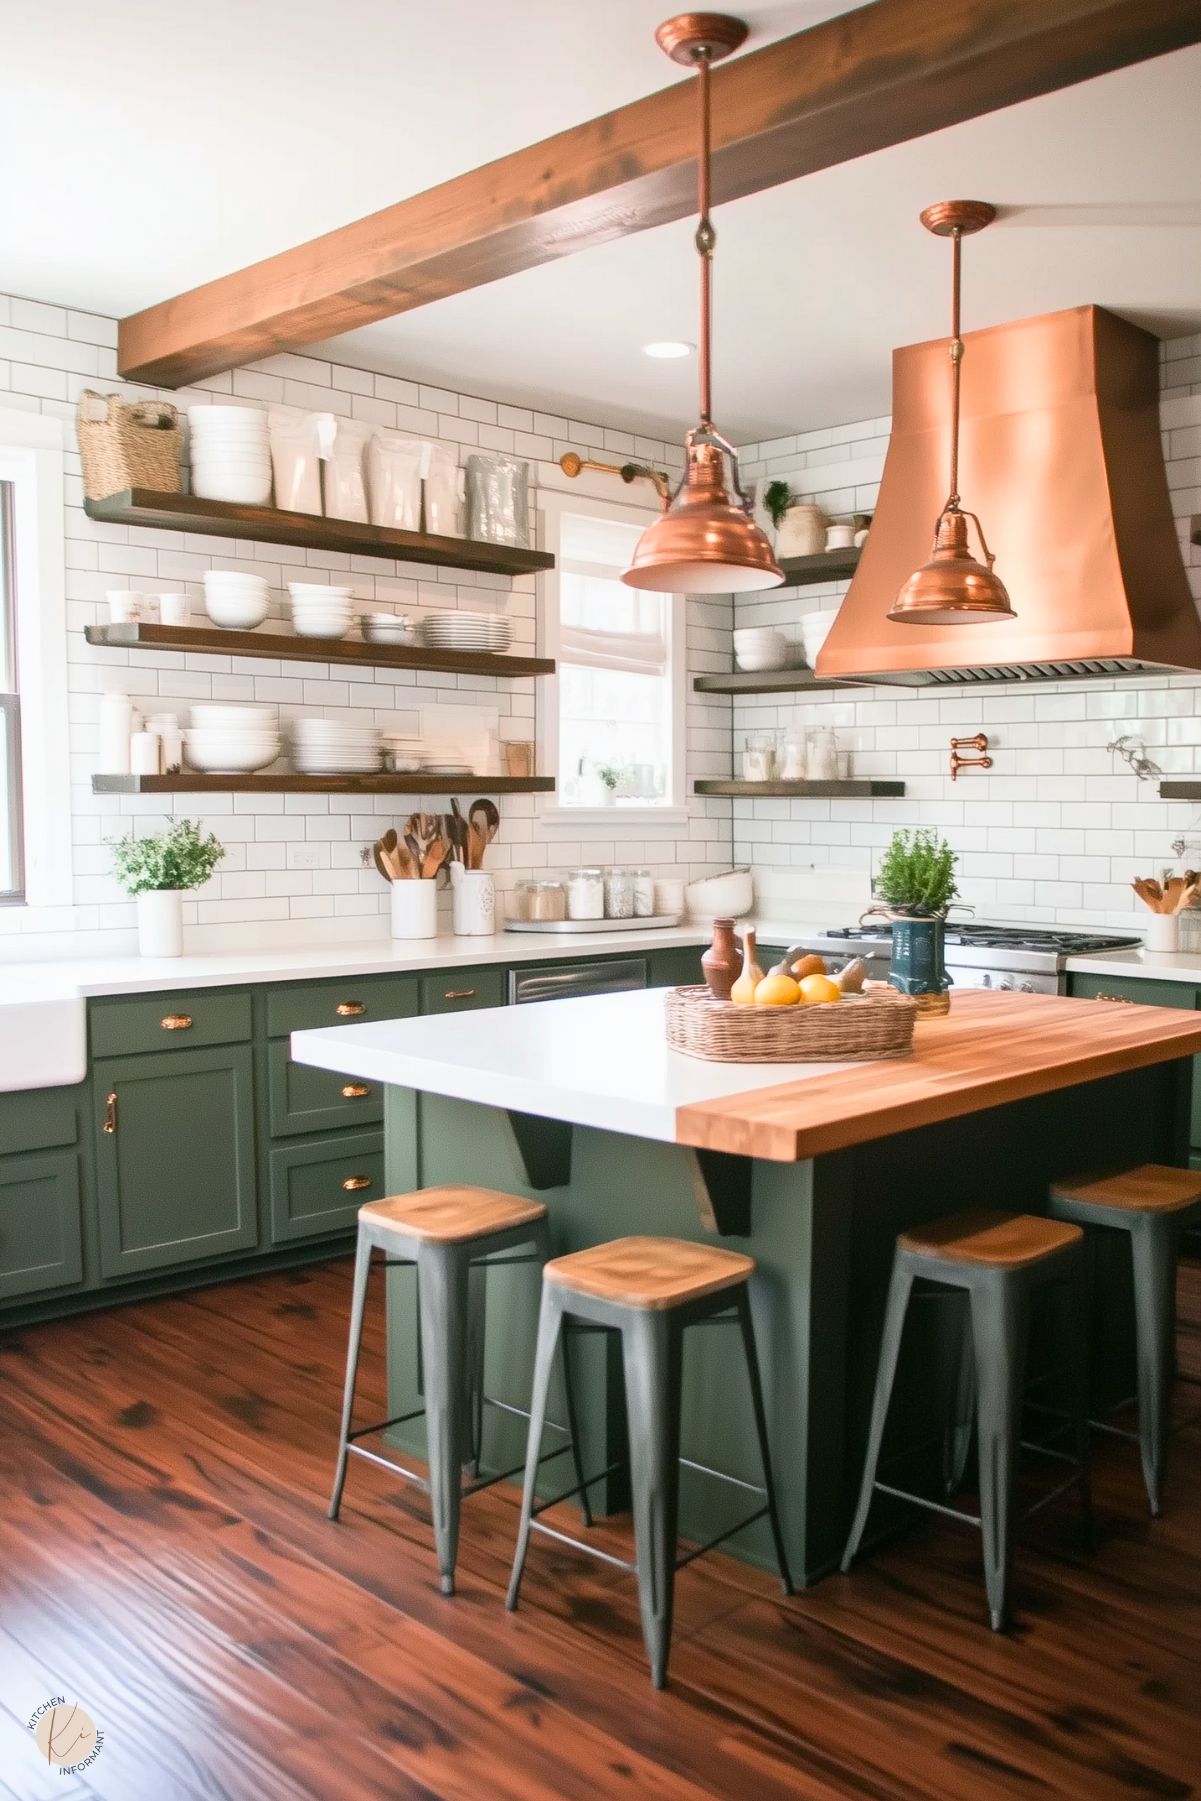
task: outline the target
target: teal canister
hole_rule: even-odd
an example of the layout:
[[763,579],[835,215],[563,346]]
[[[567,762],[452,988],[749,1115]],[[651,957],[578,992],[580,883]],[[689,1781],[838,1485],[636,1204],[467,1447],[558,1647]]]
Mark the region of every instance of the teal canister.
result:
[[945,943],[945,920],[941,917],[923,917],[901,916],[893,919],[889,982],[903,994],[914,996],[944,993],[952,983],[944,965]]

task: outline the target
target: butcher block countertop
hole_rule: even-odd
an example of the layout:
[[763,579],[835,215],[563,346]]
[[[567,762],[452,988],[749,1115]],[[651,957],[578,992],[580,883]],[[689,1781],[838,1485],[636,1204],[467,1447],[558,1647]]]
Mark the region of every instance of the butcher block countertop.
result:
[[917,1023],[912,1056],[857,1064],[823,1065],[798,1078],[686,1104],[676,1114],[678,1143],[777,1161],[800,1160],[1033,1096],[1201,1052],[1201,1013],[1160,1007],[1043,995],[970,990],[955,995],[949,1015]]

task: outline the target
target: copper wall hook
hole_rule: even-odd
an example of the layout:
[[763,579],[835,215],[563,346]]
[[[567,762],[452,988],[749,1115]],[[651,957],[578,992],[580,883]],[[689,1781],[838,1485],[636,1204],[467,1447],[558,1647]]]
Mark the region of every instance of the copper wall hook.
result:
[[951,737],[950,742],[950,772],[952,781],[957,780],[960,769],[973,767],[987,770],[993,766],[993,759],[986,755],[975,757],[962,757],[958,754],[960,747],[966,747],[981,752],[987,752],[989,741],[985,734],[979,733],[971,737],[965,738]]

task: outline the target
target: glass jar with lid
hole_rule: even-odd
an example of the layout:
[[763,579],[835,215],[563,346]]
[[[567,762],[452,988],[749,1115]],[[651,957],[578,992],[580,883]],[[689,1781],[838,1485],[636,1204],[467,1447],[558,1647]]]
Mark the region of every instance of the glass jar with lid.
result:
[[648,918],[654,916],[654,883],[650,870],[645,867],[637,867],[632,870],[633,890],[633,912],[635,917]]
[[517,918],[530,921],[557,922],[567,919],[567,891],[562,882],[552,879],[528,879],[518,883],[516,891],[518,909]]
[[632,869],[615,865],[605,872],[604,885],[604,916],[611,919],[625,919],[634,917],[634,882]]
[[574,920],[602,920],[605,916],[605,893],[603,873],[599,866],[582,866],[570,872],[567,881],[567,918]]

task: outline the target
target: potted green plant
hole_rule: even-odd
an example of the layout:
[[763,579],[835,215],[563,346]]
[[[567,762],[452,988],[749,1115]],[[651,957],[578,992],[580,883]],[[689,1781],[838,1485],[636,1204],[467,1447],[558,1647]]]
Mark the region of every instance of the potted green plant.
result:
[[107,841],[112,852],[115,879],[136,901],[140,953],[144,956],[174,957],[182,954],[182,893],[201,887],[227,853],[214,834],[202,835],[199,821],[170,819],[164,832],[140,837],[133,835]]
[[944,966],[945,915],[957,893],[954,871],[957,858],[946,841],[930,829],[896,830],[877,870],[873,889],[878,903],[893,919],[889,980],[900,992],[917,997],[925,1012],[947,1012],[950,980]]
[[601,784],[603,801],[607,805],[614,803],[616,790],[622,777],[623,771],[620,766],[609,764],[602,764],[597,766],[596,773]]
[[788,482],[777,478],[767,483],[763,489],[762,503],[770,517],[774,527],[778,531],[789,508],[793,503],[795,498]]

